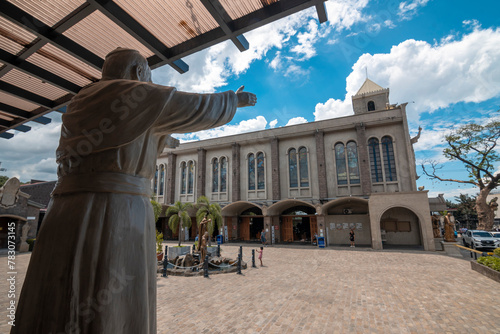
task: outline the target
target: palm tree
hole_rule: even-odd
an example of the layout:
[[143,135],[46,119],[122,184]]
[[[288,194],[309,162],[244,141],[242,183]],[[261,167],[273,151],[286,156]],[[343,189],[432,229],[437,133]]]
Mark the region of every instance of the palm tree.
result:
[[174,203],[174,205],[169,207],[166,212],[166,216],[170,216],[169,221],[168,219],[168,224],[171,230],[175,233],[179,227],[179,242],[178,246],[181,246],[182,236],[181,238],[183,228],[191,228],[191,219],[187,211],[193,208],[193,205],[190,203],[183,203],[178,201]]
[[209,199],[205,196],[200,196],[197,200],[197,205],[198,209],[196,215],[196,221],[199,228],[200,223],[203,219],[205,217],[211,221],[207,224],[207,230],[209,234],[209,245],[211,245],[211,237],[213,233],[215,226],[220,230],[223,222],[221,214],[221,206],[217,203],[210,203]]

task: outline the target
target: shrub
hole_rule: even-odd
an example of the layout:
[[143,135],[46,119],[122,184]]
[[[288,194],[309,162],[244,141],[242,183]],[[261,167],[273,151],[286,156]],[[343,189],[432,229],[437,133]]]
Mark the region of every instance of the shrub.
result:
[[482,264],[491,268],[495,270],[500,272],[500,258],[490,257],[492,256],[487,256],[485,257],[481,257],[478,259],[478,263]]
[[495,255],[500,256],[500,248],[496,248],[494,251],[494,253]]

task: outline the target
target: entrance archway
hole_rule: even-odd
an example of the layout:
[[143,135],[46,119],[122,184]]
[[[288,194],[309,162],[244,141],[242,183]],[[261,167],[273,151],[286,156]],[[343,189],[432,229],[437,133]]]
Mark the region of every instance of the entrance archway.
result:
[[260,241],[260,235],[264,227],[264,217],[261,209],[256,207],[252,207],[242,212],[239,217],[240,221],[239,228],[239,239],[243,241]]
[[383,249],[392,248],[407,248],[418,249],[423,248],[421,225],[417,215],[411,210],[403,207],[394,207],[385,211],[381,217],[380,224]]
[[281,214],[281,238],[282,242],[291,242],[304,243],[308,244],[312,243],[312,239],[317,232],[317,222],[316,211],[314,208],[307,206],[295,206],[285,210]]

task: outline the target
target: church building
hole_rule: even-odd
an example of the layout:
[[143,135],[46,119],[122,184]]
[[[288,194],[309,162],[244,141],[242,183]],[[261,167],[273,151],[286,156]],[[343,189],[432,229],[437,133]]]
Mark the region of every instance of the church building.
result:
[[[278,244],[283,243],[310,244],[316,235],[324,238],[326,246],[349,245],[349,232],[352,227],[356,235],[356,244],[377,249],[388,247],[414,247],[431,251],[435,250],[427,191],[418,191],[416,184],[417,177],[413,144],[419,137],[410,138],[406,113],[406,103],[395,105],[389,103],[389,90],[367,79],[352,100],[354,114],[349,116],[181,144],[175,149],[166,148],[157,160],[157,172],[152,184],[157,200],[165,207],[178,201],[195,203],[198,197],[205,196],[222,206],[223,231],[219,231],[230,241],[257,241],[263,228],[269,243]],[[173,237],[166,224],[168,217],[164,217],[161,224],[165,234]],[[189,233],[192,239],[197,231],[193,213],[193,226]]]

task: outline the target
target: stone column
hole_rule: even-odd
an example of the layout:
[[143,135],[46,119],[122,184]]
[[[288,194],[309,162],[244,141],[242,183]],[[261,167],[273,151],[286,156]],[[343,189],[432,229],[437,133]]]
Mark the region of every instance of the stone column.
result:
[[240,145],[237,143],[233,143],[232,146],[232,182],[232,199],[231,197],[232,202],[236,202],[240,200],[240,192],[241,194],[240,187],[240,170],[241,172],[240,163]]
[[176,154],[169,152],[167,155],[167,159],[166,182],[166,204],[173,204],[175,201],[175,178],[177,166],[176,165]]
[[358,159],[360,174],[360,178],[362,190],[363,195],[370,195],[372,191],[371,186],[371,173],[369,157],[368,146],[366,135],[365,127],[362,122],[356,125],[357,138],[358,146]]
[[272,177],[272,201],[278,201],[281,199],[280,188],[280,175],[279,152],[279,139],[275,137],[275,138],[271,139],[271,162],[272,174],[271,179]]
[[201,197],[202,196],[206,196],[206,150],[203,148],[199,148],[198,151],[198,161],[197,176],[198,180],[197,193],[197,198]]
[[316,146],[317,164],[318,174],[319,198],[324,199],[328,198],[328,193],[326,171],[325,157],[324,140],[324,132],[321,130],[316,130],[315,138]]

